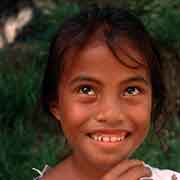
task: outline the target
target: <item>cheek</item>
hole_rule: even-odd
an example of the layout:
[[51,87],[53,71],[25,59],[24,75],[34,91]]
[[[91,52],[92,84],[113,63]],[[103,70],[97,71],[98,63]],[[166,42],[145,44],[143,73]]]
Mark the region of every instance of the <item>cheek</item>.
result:
[[91,113],[90,108],[89,108],[85,105],[80,104],[76,103],[72,103],[74,102],[72,100],[71,102],[64,104],[62,112],[62,116],[63,122],[62,126],[66,129],[71,129],[71,131],[73,131],[77,129],[80,129],[84,124],[88,122],[91,117]]
[[135,120],[134,121],[136,127],[141,134],[146,133],[147,133],[148,130],[150,125],[151,117],[151,101],[144,101],[146,102],[139,105],[132,107],[130,111],[131,113],[131,118]]
[[83,133],[84,127],[86,127],[88,123],[91,118],[91,113],[89,109],[89,108],[86,107],[76,103],[75,104],[71,103],[67,103],[64,107],[62,113],[62,117],[61,126],[63,130],[64,134],[68,140],[69,144],[73,147],[74,146],[80,141],[81,141],[81,138],[84,137],[84,131]]

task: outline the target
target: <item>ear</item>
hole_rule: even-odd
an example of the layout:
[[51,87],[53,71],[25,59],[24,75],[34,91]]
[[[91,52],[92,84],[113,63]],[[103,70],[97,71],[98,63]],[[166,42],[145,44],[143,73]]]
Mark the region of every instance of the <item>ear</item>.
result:
[[60,109],[58,103],[52,102],[54,103],[51,103],[49,108],[50,110],[50,111],[55,118],[59,121],[61,120],[61,116]]

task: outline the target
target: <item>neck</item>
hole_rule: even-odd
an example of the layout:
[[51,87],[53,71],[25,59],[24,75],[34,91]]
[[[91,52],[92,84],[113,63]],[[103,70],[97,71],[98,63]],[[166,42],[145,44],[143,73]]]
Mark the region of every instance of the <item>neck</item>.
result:
[[81,157],[77,156],[74,154],[72,154],[71,158],[70,156],[71,165],[73,173],[78,180],[98,180],[104,176],[104,175],[107,171],[108,170],[98,168],[89,163]]

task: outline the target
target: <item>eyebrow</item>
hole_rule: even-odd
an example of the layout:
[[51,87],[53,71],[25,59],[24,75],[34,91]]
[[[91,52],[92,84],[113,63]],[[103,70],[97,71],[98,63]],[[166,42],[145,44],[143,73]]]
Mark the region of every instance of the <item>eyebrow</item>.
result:
[[[70,83],[73,84],[80,81],[89,81],[94,82],[98,84],[101,84],[102,86],[103,83],[94,77],[89,76],[85,75],[80,75],[76,77],[71,80]],[[143,76],[138,75],[136,76],[130,77],[122,81],[123,85],[124,83],[128,83],[136,81],[141,82],[147,85],[148,86],[150,85],[150,81],[145,79]]]
[[101,82],[94,77],[84,75],[80,75],[76,77],[71,80],[70,83],[73,84],[80,81],[90,81],[94,82],[98,84],[103,84]]
[[138,75],[138,76],[131,77],[124,80],[124,83],[132,82],[136,81],[141,82],[149,86],[150,85],[150,81],[145,79],[143,76]]

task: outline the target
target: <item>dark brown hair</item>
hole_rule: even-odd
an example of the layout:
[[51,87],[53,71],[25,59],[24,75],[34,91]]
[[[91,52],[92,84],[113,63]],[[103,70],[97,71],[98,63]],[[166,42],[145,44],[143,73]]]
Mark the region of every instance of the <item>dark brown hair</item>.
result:
[[[145,29],[144,26],[138,18],[127,10],[119,8],[108,7],[100,8],[93,6],[82,11],[70,18],[66,19],[59,29],[51,44],[49,54],[47,65],[42,86],[42,104],[43,108],[46,112],[50,113],[49,108],[50,103],[57,99],[57,89],[60,82],[61,73],[63,73],[63,69],[64,57],[68,50],[74,48],[79,48],[83,46],[87,43],[88,38],[96,31],[98,27],[104,27],[101,32],[104,36],[106,40],[107,45],[118,59],[119,61],[121,59],[116,52],[116,48],[117,43],[121,43],[120,39],[125,37],[136,45],[136,49],[144,55],[146,63],[148,66],[150,74],[153,92],[153,109],[152,113],[154,121],[158,116],[162,110],[165,98],[165,90],[163,81],[161,73],[161,60],[160,55],[157,49],[153,40],[149,34]],[[123,50],[130,58],[138,64],[138,60],[135,59],[129,54]],[[124,59],[122,63],[128,66],[128,64]]]

